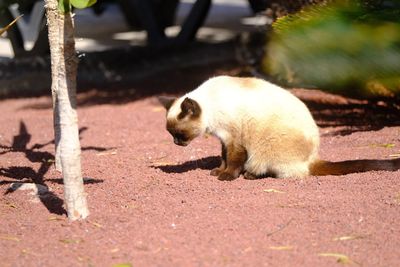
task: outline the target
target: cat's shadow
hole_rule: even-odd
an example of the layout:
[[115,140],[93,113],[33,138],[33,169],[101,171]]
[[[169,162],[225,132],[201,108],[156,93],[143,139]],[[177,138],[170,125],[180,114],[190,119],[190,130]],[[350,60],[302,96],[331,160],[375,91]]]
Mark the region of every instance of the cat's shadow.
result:
[[[341,166],[340,169],[344,169],[338,173],[334,173],[336,172],[331,170],[327,173],[320,173],[315,176],[339,175],[343,175],[355,173],[360,173],[372,171],[396,171],[400,169],[400,158],[395,159],[377,160],[350,160],[335,162],[326,162],[331,168],[337,166],[335,165]],[[211,156],[205,158],[189,161],[180,164],[172,165],[161,165],[163,166],[152,165],[151,167],[159,169],[166,173],[184,173],[189,171],[198,169],[205,170],[211,170],[219,166],[221,162],[221,158],[218,156]],[[276,178],[276,175],[272,173],[269,173],[253,179],[272,178]]]
[[172,165],[168,165],[158,166],[154,165],[150,167],[159,169],[166,173],[184,173],[189,171],[198,169],[205,170],[211,170],[219,166],[221,162],[221,160],[219,156],[212,156],[208,157],[195,160],[189,161],[180,164]]

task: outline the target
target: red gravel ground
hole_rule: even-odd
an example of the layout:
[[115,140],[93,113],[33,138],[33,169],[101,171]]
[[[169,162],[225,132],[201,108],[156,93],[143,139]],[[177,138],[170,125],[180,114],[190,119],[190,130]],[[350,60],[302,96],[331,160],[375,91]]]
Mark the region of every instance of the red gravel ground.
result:
[[[197,68],[170,72],[139,82],[129,90],[99,91],[95,90],[79,94],[79,120],[82,151],[83,174],[91,215],[86,221],[68,222],[63,205],[63,188],[61,176],[51,164],[53,157],[52,111],[49,97],[12,99],[0,101],[0,262],[0,266],[113,266],[124,263],[134,266],[339,266],[343,264],[366,266],[400,266],[400,171],[374,171],[337,176],[311,177],[304,179],[272,179],[246,180],[241,177],[231,182],[223,182],[208,174],[219,162],[219,142],[213,138],[200,138],[187,147],[176,147],[164,127],[166,114],[152,95],[162,91],[169,92],[190,90],[211,75],[235,72],[225,67],[211,68],[202,72]],[[400,156],[400,118],[399,111],[382,102],[375,104],[324,94],[318,91],[298,90],[293,91],[307,102],[321,128],[321,158],[336,161],[352,159],[379,159],[383,161]],[[46,186],[51,191],[38,198],[26,191],[9,189],[14,182],[32,183],[32,181]]]

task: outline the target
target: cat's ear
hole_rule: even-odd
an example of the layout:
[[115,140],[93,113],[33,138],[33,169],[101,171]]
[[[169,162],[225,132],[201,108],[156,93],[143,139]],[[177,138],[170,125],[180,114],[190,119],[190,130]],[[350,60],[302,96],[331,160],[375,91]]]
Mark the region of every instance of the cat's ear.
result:
[[164,106],[166,110],[169,110],[170,108],[177,98],[176,97],[162,96],[158,96],[158,101]]
[[182,109],[181,117],[186,117],[184,116],[189,115],[193,118],[196,118],[200,116],[201,112],[201,110],[200,106],[197,101],[194,100],[190,98],[186,97],[182,103],[181,104],[181,111]]

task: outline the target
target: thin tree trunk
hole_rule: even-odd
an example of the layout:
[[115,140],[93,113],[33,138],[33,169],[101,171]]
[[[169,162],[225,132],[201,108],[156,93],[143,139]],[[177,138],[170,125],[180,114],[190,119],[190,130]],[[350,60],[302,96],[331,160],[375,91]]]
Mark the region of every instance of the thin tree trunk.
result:
[[49,39],[51,55],[52,85],[52,90],[54,114],[55,144],[56,142],[56,159],[57,169],[61,166],[64,184],[64,194],[69,220],[83,219],[89,215],[83,184],[81,171],[79,133],[78,128],[76,108],[76,83],[77,65],[78,61],[75,52],[74,31],[73,20],[70,13],[63,14],[58,9],[58,0],[46,0],[47,21],[49,30]]

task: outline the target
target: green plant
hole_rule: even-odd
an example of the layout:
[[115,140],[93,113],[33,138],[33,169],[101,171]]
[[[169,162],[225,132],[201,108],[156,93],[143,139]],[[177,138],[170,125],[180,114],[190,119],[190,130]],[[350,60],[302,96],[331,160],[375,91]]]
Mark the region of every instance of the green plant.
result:
[[263,68],[265,72],[288,84],[309,87],[317,87],[343,94],[362,97],[387,96],[400,95],[400,9],[396,1],[333,1],[325,5],[317,5],[309,7],[295,14],[286,16],[277,20],[273,25],[273,34],[266,48],[267,53],[263,62]]
[[61,11],[65,13],[65,12],[69,12],[72,8],[72,7],[80,9],[86,8],[91,6],[95,4],[96,2],[96,0],[58,0],[60,12]]

